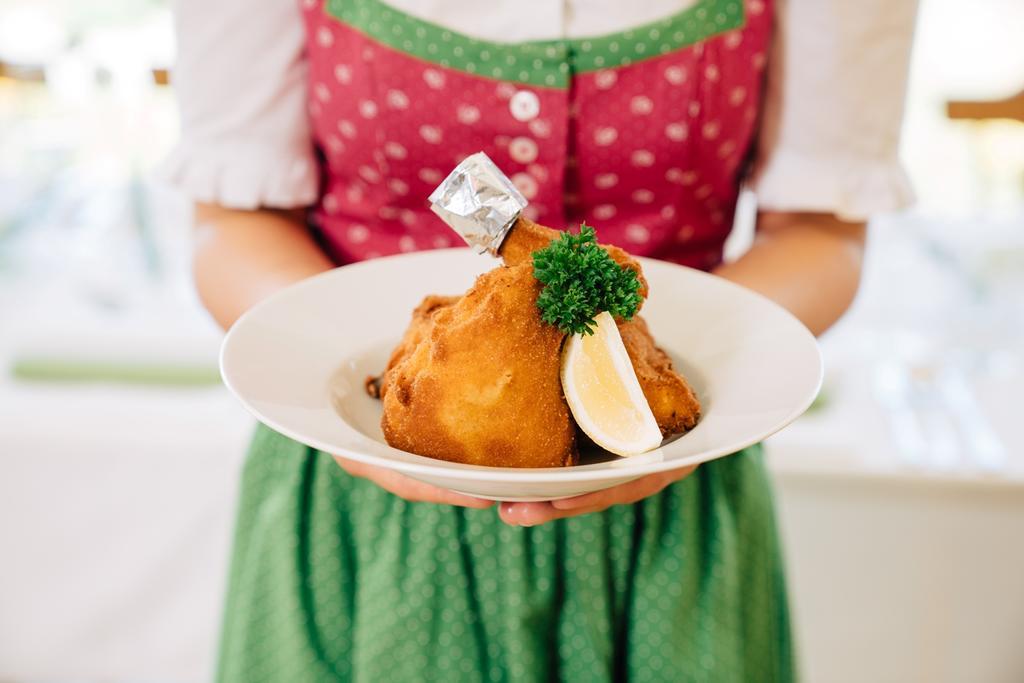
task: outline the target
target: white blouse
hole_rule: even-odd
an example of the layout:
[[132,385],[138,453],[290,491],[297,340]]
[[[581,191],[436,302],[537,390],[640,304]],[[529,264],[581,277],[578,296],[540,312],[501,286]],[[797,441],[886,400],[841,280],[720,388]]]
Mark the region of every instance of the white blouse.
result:
[[[864,220],[876,212],[896,210],[909,204],[913,195],[897,154],[917,0],[776,0],[776,34],[769,63],[764,117],[751,184],[762,210],[829,212],[848,220]],[[296,0],[261,0],[258,12],[248,0],[175,0],[179,56],[172,76],[181,108],[182,138],[161,173],[192,199],[237,208],[308,206],[318,198],[318,178],[306,108],[305,29]],[[512,0],[388,0],[388,4],[414,16],[478,38],[502,42],[592,36],[621,31],[659,19],[691,6],[695,0]],[[752,0],[747,8],[755,12],[759,1]]]

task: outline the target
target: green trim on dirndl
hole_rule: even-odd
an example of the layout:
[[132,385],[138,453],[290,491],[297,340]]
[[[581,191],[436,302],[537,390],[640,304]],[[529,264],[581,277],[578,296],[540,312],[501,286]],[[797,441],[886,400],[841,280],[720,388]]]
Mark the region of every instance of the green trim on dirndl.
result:
[[326,7],[328,14],[375,40],[394,49],[439,66],[494,79],[529,85],[562,89],[569,88],[571,61],[574,74],[625,66],[670,53],[744,25],[744,10],[742,0],[699,0],[693,6],[659,20],[624,31],[588,38],[501,43],[474,38],[407,14],[379,0],[327,0]]

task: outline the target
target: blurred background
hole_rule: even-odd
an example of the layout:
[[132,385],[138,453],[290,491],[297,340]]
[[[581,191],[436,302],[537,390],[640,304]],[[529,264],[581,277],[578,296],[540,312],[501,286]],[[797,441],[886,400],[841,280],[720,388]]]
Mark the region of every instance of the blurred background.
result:
[[[205,681],[211,677],[239,470],[252,421],[219,383],[216,365],[220,334],[198,305],[189,276],[189,206],[151,177],[176,138],[177,120],[167,73],[175,58],[170,12],[161,0],[0,0],[0,681]],[[782,521],[801,667],[808,681],[1023,681],[1024,673],[1024,442],[1020,388],[1024,381],[1024,111],[1024,5],[1017,0],[921,0],[904,127],[902,154],[920,198],[914,209],[873,221],[865,284],[851,314],[822,340],[828,372],[822,396],[808,414],[769,441],[769,455]],[[730,248],[742,251],[744,224]]]

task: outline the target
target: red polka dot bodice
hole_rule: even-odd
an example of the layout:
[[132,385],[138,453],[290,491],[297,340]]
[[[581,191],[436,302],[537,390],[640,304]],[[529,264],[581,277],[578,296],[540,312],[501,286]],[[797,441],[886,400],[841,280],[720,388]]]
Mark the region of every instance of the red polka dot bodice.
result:
[[[457,163],[473,152],[485,151],[529,199],[526,215],[551,227],[566,228],[584,221],[596,227],[601,241],[617,244],[634,253],[707,269],[718,263],[732,223],[739,183],[755,132],[770,28],[769,12],[761,0],[748,0],[739,26],[675,48],[667,42],[656,55],[635,61],[619,57],[660,38],[657,27],[624,32],[616,39],[557,41],[523,47],[490,45],[444,31],[437,40],[414,22],[387,24],[410,38],[386,40],[367,27],[350,24],[313,0],[303,3],[309,38],[310,113],[316,142],[323,159],[323,192],[313,217],[335,261],[345,263],[394,253],[460,245],[460,239],[428,209],[427,196]],[[486,75],[487,64],[511,65],[511,75],[497,67],[504,79]],[[605,59],[594,50],[607,51],[609,67],[594,67]]]

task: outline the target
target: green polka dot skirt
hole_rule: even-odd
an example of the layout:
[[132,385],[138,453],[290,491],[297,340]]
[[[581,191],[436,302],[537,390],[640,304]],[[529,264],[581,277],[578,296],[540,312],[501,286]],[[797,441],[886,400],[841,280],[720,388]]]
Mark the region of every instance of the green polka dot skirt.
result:
[[260,426],[245,467],[217,680],[237,683],[348,681],[532,682],[537,681],[791,681],[793,674],[786,596],[770,492],[758,447],[703,465],[691,477],[638,504],[531,528],[508,527],[499,520],[495,509],[477,510],[406,502],[344,472],[327,456]]

